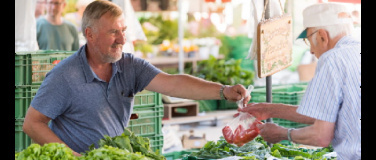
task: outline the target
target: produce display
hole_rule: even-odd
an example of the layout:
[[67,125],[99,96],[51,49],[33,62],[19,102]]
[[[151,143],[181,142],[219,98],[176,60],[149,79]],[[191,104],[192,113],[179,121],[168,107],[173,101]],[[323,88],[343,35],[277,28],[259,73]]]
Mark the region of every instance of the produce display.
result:
[[93,143],[89,148],[89,150],[84,153],[79,153],[83,156],[78,157],[73,155],[72,150],[63,144],[59,143],[49,143],[42,146],[38,144],[33,143],[28,147],[20,152],[15,153],[15,160],[35,160],[33,159],[47,160],[111,160],[165,160],[166,158],[158,152],[153,152],[150,147],[150,142],[149,138],[137,136],[132,132],[128,129],[126,127],[124,131],[120,136],[110,137],[105,135],[103,139],[100,139],[99,144],[99,148],[95,148]]
[[[137,153],[137,152],[141,153],[141,154],[156,160],[164,160],[165,158],[164,156],[152,151],[150,147],[150,142],[149,138],[138,136],[137,136],[132,132],[128,129],[126,127],[124,131],[121,135],[113,137],[105,136],[104,137],[104,138],[99,141],[99,147],[108,146],[116,147],[133,153]],[[90,151],[94,149],[94,144],[89,147]]]
[[197,151],[187,154],[183,155],[182,160],[209,159],[223,159],[231,157],[234,159],[262,160],[272,159],[275,160],[287,160],[291,159],[298,160],[335,160],[336,157],[325,156],[325,154],[334,152],[331,146],[323,148],[315,149],[300,148],[296,145],[287,146],[280,144],[273,144],[273,147],[269,147],[265,141],[259,136],[240,147],[230,144],[221,136],[219,140],[215,142],[213,141],[208,141],[202,148]]
[[42,160],[56,159],[67,160],[77,160],[77,157],[73,155],[73,154],[72,150],[67,147],[63,144],[59,143],[49,143],[42,146],[38,144],[33,143],[28,147],[20,152],[16,153],[15,154],[15,160],[33,160],[37,159]]

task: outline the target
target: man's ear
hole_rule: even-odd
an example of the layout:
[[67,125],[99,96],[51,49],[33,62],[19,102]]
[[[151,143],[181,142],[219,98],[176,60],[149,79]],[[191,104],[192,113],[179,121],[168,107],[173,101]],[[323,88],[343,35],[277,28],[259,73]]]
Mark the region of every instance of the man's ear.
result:
[[93,29],[90,27],[86,27],[85,31],[86,39],[89,41],[93,39]]
[[318,34],[318,39],[316,40],[321,41],[319,42],[325,45],[328,45],[329,41],[329,35],[327,31],[323,29],[319,29]]

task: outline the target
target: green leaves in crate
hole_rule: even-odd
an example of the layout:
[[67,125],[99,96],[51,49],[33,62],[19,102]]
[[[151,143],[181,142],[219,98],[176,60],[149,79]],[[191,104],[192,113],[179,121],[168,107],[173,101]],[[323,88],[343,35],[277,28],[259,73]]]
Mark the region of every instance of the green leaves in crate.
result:
[[188,160],[193,159],[197,160],[206,159],[220,159],[235,156],[241,157],[241,159],[254,160],[264,160],[269,158],[267,157],[275,157],[281,160],[287,160],[291,159],[302,160],[329,160],[336,159],[335,157],[329,158],[324,158],[323,154],[329,153],[334,151],[331,145],[325,148],[313,149],[300,148],[295,145],[287,146],[279,143],[273,144],[273,148],[270,148],[260,135],[253,140],[240,147],[227,143],[222,136],[217,142],[212,141],[208,141],[202,148],[197,151],[195,151],[188,155],[183,156],[182,160]]
[[273,153],[277,154],[276,151],[278,150],[279,155],[283,157],[294,157],[297,159],[303,159],[305,158],[317,160],[322,160],[327,159],[322,156],[327,153],[333,152],[331,145],[328,147],[316,149],[297,148],[292,146],[287,146],[280,144],[276,143],[278,144],[273,144],[273,146],[271,149],[272,153],[275,154]]
[[256,138],[253,140],[240,147],[227,143],[225,139],[221,135],[220,139],[216,142],[212,141],[208,141],[198,152],[194,152],[189,155],[190,157],[194,157],[208,159],[217,159],[224,158],[232,156],[239,156],[243,158],[244,159],[264,159],[264,158],[270,149],[271,148],[265,148],[265,145],[260,142],[264,140],[260,137],[261,138]]
[[73,155],[72,150],[64,145],[65,144],[57,143],[49,143],[42,146],[38,145],[40,144],[33,143],[28,147],[20,152],[16,153],[15,156],[15,160],[36,160],[34,159],[43,160],[50,160],[54,159],[65,160],[77,160],[77,157]]
[[148,157],[144,155],[143,155],[139,152],[137,152],[133,153],[125,149],[122,149],[115,147],[105,145],[97,149],[94,149],[87,153],[85,156],[79,157],[79,160],[124,160],[151,160],[153,159]]
[[[164,156],[151,150],[150,146],[150,142],[149,138],[145,137],[137,136],[131,131],[129,129],[125,128],[123,133],[121,135],[113,137],[108,137],[110,136],[105,135],[103,139],[100,139],[98,143],[99,147],[110,146],[129,151],[129,152],[134,153],[139,153],[153,159],[158,160],[162,160],[166,159]],[[91,150],[95,150],[94,145],[93,143],[89,148],[90,150],[89,152],[85,153],[85,155],[89,154]]]
[[224,84],[230,85],[241,84],[247,86],[254,83],[253,80],[254,76],[254,72],[249,70],[243,69],[240,66],[242,59],[234,60],[236,59],[230,59],[226,61],[222,59],[223,60],[217,60],[214,56],[210,55],[209,59],[198,62],[198,69],[196,73],[194,73],[194,76],[207,80]]

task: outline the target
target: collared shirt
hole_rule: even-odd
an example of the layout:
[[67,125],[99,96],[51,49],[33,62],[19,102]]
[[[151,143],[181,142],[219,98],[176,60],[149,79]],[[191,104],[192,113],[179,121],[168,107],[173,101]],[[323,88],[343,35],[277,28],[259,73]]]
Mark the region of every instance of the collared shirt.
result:
[[315,75],[307,87],[306,92],[297,110],[298,113],[320,120],[335,123],[334,137],[331,143],[337,155],[337,160],[356,160],[361,159],[361,43],[350,36],[345,36],[338,41],[334,48],[324,53],[319,59],[315,74]]
[[144,89],[157,74],[162,72],[145,60],[135,57],[129,53],[123,53],[122,58],[117,62],[112,64],[112,75],[109,83],[102,80],[93,72],[87,61],[85,49],[86,44],[77,51],[77,52],[63,60],[48,73],[32,101],[30,105],[43,114],[52,119],[49,126],[54,133],[71,148],[78,153],[87,151],[89,146],[93,144],[98,148],[98,141],[106,135],[112,137],[117,136],[123,133],[128,124],[130,116],[133,110],[133,96]]

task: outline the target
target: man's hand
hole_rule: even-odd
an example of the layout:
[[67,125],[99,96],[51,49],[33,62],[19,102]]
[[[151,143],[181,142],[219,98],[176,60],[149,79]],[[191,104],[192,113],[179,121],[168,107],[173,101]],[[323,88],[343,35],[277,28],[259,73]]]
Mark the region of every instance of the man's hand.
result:
[[243,104],[247,104],[251,98],[251,97],[248,93],[246,88],[242,85],[238,84],[237,85],[226,87],[225,88],[223,92],[227,100],[235,102],[241,100],[244,96],[243,103]]
[[278,124],[268,122],[266,123],[257,125],[258,129],[259,127],[260,135],[264,140],[270,143],[277,143],[281,141],[281,140],[285,140],[287,136],[287,129],[283,127],[276,125]]
[[271,118],[270,113],[271,111],[269,105],[272,105],[269,103],[249,103],[246,107],[242,108],[238,108],[238,111],[243,112],[247,112],[251,114],[257,118],[257,119],[261,121],[266,119]]

